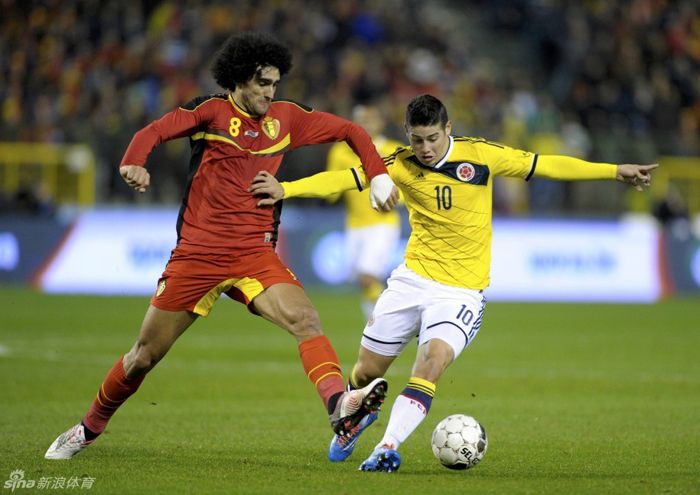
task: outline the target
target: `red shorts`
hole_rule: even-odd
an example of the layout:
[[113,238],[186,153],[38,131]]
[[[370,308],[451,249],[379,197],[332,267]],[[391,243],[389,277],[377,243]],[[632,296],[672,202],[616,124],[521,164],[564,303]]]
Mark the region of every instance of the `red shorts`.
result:
[[275,251],[268,251],[237,255],[195,255],[175,252],[171,257],[162,276],[159,280],[157,289],[150,303],[160,309],[170,311],[190,311],[206,317],[216,301],[223,293],[234,299],[247,305],[251,311],[255,313],[250,307],[251,301],[269,287],[278,283],[288,283],[303,287],[290,270],[284,266]]

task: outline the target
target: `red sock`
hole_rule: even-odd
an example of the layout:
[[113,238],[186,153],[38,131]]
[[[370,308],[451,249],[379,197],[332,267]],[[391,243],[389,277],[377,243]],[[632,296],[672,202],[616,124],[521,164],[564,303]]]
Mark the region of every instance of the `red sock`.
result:
[[322,335],[303,342],[299,346],[300,356],[305,370],[311,382],[315,384],[316,388],[328,410],[329,400],[335,395],[344,392],[344,383],[337,355],[326,335]]
[[123,355],[109,372],[99,391],[90,409],[83,419],[83,424],[91,431],[96,434],[102,433],[111,417],[122,404],[127,399],[137,391],[145,376],[132,379],[126,377],[123,366]]

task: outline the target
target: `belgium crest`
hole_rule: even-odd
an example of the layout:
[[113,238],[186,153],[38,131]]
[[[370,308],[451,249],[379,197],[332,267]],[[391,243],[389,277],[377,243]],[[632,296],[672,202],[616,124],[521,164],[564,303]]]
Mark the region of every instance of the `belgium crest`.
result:
[[265,117],[262,123],[262,130],[270,139],[275,140],[279,136],[280,130],[280,121],[271,117]]
[[162,279],[158,285],[158,286],[156,294],[156,297],[158,297],[165,291],[166,287],[166,280]]

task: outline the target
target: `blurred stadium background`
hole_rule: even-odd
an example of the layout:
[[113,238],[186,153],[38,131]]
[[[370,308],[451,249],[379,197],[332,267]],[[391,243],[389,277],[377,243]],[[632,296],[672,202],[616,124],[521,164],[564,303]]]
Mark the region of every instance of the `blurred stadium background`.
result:
[[[214,49],[233,32],[262,29],[278,35],[294,49],[294,68],[281,84],[277,95],[349,118],[354,104],[378,101],[390,120],[388,135],[401,140],[404,106],[415,95],[429,91],[447,103],[455,134],[478,136],[542,154],[561,154],[614,163],[662,163],[651,190],[641,195],[616,183],[566,183],[499,180],[495,185],[494,294],[502,299],[652,301],[674,293],[700,293],[700,8],[695,1],[633,0],[580,1],[530,0],[385,0],[377,2],[362,0],[156,1],[0,0],[0,284],[34,283],[50,292],[151,293],[175,240],[174,221],[184,188],[189,154],[187,140],[172,141],[155,149],[148,161],[153,183],[146,195],[134,194],[119,177],[118,164],[135,131],[196,95],[220,92],[208,72]],[[284,208],[280,251],[306,284],[344,284],[348,281],[342,245],[343,210],[322,203],[289,201]],[[292,179],[324,170],[327,146],[298,149],[286,158],[279,178]]]
[[[276,33],[294,49],[295,64],[277,94],[349,118],[354,104],[378,101],[389,119],[388,135],[401,141],[405,104],[418,93],[431,92],[447,103],[455,134],[479,136],[543,154],[567,154],[595,161],[661,164],[651,189],[639,194],[619,183],[496,182],[492,285],[486,295],[493,304],[477,341],[442,381],[430,416],[402,448],[402,472],[381,487],[383,493],[464,493],[467,486],[475,493],[698,493],[698,451],[700,239],[700,10],[698,0],[129,0],[0,0],[0,429],[0,479],[7,485],[20,471],[29,480],[93,479],[99,493],[326,493],[334,486],[349,494],[367,493],[367,481],[354,462],[337,465],[324,461],[329,428],[303,373],[292,341],[239,305],[219,302],[207,322],[188,332],[110,425],[107,436],[69,465],[42,459],[49,442],[87,408],[106,370],[130,345],[175,241],[175,220],[185,184],[189,154],[187,140],[165,143],[149,156],[152,185],[143,196],[125,187],[117,167],[135,131],[196,95],[219,92],[207,70],[215,48],[231,34],[246,29]],[[347,373],[355,359],[362,319],[358,295],[349,283],[342,206],[310,201],[286,201],[278,250],[308,289]],[[467,474],[445,470],[434,461],[428,442],[437,420],[455,412],[474,414],[490,433],[486,462]],[[328,146],[299,149],[285,158],[279,178],[291,179],[324,170]],[[387,375],[394,395],[410,374],[413,351],[400,356]],[[358,443],[357,461],[380,438],[389,416],[386,411]],[[510,301],[551,301],[557,304],[524,304]],[[134,295],[138,297],[97,297],[84,294]],[[558,304],[567,300],[602,304]]]

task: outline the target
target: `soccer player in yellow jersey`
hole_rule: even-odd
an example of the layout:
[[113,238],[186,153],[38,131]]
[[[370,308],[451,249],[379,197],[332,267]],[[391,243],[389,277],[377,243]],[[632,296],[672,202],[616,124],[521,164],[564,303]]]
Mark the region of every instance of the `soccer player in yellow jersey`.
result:
[[[371,455],[360,466],[360,470],[392,472],[398,469],[401,459],[397,449],[428,414],[440,376],[472,340],[481,326],[486,300],[482,292],[489,284],[493,177],[500,175],[523,178],[540,177],[559,180],[616,180],[631,184],[638,190],[650,185],[650,172],[659,165],[591,163],[563,156],[541,156],[484,140],[450,135],[451,125],[444,105],[432,95],[419,95],[407,107],[405,129],[411,145],[384,158],[390,176],[402,192],[409,213],[412,230],[403,264],[394,270],[363,332],[358,359],[349,379],[348,387],[358,388],[385,374],[392,362],[416,336],[419,347],[408,385],[396,399],[384,436]],[[366,188],[367,178],[360,168],[345,172],[326,172],[294,182],[278,184],[269,174],[261,173],[254,181],[254,194],[268,194],[258,205],[272,204],[283,197],[323,197],[341,191]],[[334,436],[329,453],[331,461],[343,461],[351,452],[359,435],[377,416],[372,414],[363,418],[356,433],[345,438]]]
[[[370,316],[378,298],[385,287],[385,281],[391,268],[392,256],[396,251],[400,238],[400,215],[395,209],[388,213],[376,211],[371,205],[368,190],[360,191],[354,190],[343,193],[346,206],[346,231],[348,251],[350,255],[353,274],[362,289],[362,310],[366,320]],[[386,157],[403,145],[398,141],[392,140],[383,135],[385,121],[379,107],[375,105],[358,105],[353,110],[353,120],[367,131],[380,155]],[[327,170],[332,171],[346,170],[359,167],[361,164],[356,155],[345,142],[334,143],[330,150],[327,162]],[[340,193],[326,199],[332,202],[336,201],[341,195]],[[369,257],[366,253],[372,253]]]

